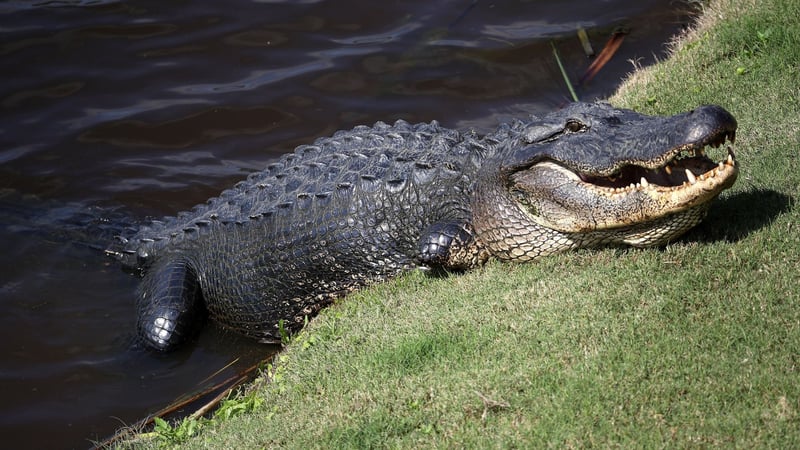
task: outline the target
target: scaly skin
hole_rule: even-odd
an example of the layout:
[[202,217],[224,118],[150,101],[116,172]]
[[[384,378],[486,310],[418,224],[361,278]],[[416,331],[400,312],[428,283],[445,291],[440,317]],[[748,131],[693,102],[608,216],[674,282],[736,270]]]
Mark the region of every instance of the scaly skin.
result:
[[739,170],[732,154],[718,164],[701,155],[703,148],[733,140],[737,122],[729,113],[713,105],[671,117],[650,117],[602,104],[576,104],[538,120],[516,121],[484,137],[441,128],[437,123],[413,125],[402,122],[355,128],[297,149],[206,204],[143,228],[107,251],[144,277],[138,297],[138,328],[145,345],[161,350],[171,350],[191,335],[204,312],[224,326],[265,342],[280,340],[280,325],[294,330],[325,305],[353,289],[415,269],[469,270],[491,258],[522,262],[572,248],[625,244],[637,246],[664,245],[701,221],[712,199],[734,183]]

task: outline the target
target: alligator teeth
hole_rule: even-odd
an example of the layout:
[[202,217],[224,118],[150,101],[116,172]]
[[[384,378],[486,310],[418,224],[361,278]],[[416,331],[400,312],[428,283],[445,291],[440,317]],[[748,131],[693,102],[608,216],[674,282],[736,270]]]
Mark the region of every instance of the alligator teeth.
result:
[[665,172],[669,175],[670,175],[672,174],[672,170],[669,165],[668,165],[664,167]]
[[645,188],[649,187],[649,184],[647,180],[643,177],[641,177],[640,182],[641,186]]
[[694,184],[698,181],[697,180],[695,176],[689,169],[685,169],[685,173],[690,184]]

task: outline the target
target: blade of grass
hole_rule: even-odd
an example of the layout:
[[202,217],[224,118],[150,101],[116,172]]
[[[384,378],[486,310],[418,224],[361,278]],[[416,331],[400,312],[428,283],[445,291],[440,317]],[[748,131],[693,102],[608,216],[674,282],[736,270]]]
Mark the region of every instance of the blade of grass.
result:
[[555,59],[560,70],[563,78],[574,102],[579,102],[579,99],[571,83],[564,67],[560,59],[558,51],[554,43],[551,40],[551,45]]

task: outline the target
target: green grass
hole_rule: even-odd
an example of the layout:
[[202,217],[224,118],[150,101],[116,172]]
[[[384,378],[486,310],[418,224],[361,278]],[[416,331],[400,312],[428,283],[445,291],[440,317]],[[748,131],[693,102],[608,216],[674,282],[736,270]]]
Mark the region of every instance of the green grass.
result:
[[[655,67],[636,73],[611,102],[649,113],[672,114],[705,103],[721,104],[739,119],[736,152],[742,167],[739,182],[719,199],[707,220],[682,240],[664,249],[583,251],[547,258],[529,265],[494,264],[465,275],[437,278],[413,274],[356,294],[323,311],[287,348],[268,375],[269,382],[255,384],[258,401],[249,413],[203,425],[201,432],[184,444],[190,448],[528,447],[800,447],[800,217],[793,203],[800,189],[798,122],[800,108],[800,3],[788,0],[736,1],[713,1],[696,31],[676,45],[674,56]],[[150,447],[166,442],[150,438],[138,443]]]

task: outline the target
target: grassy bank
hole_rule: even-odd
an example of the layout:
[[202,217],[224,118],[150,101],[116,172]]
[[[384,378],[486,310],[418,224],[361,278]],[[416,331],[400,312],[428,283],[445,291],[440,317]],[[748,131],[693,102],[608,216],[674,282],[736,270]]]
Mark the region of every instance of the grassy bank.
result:
[[[549,258],[529,265],[492,264],[470,274],[436,279],[414,274],[357,294],[322,312],[288,347],[271,372],[272,382],[260,385],[252,398],[253,412],[203,426],[202,432],[185,443],[190,448],[491,447],[679,446],[800,447],[800,217],[793,200],[800,189],[800,124],[800,4],[790,0],[717,1],[706,11],[698,29],[677,44],[673,58],[634,75],[611,102],[652,114],[672,114],[706,103],[721,104],[739,119],[736,150],[742,169],[738,183],[718,200],[707,221],[679,242],[664,249],[583,251]],[[150,439],[138,444],[156,446],[160,441]]]

